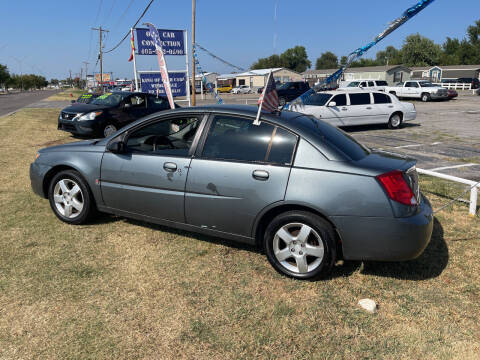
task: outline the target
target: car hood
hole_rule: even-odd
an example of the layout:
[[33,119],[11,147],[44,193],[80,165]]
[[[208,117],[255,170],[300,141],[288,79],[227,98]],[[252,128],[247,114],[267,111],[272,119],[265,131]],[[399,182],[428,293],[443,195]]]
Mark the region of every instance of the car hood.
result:
[[98,144],[101,139],[94,139],[92,140],[88,140],[78,141],[70,143],[59,145],[49,147],[38,150],[39,153],[58,152],[89,152],[104,151],[105,146]]
[[72,113],[87,113],[93,111],[103,110],[109,108],[109,106],[104,106],[91,104],[79,103],[75,103],[63,109],[62,111]]

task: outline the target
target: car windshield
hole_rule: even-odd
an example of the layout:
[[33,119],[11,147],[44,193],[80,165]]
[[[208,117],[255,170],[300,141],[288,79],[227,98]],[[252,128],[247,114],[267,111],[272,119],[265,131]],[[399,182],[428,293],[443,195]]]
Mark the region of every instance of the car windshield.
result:
[[420,86],[423,87],[435,87],[437,86],[429,82],[419,82]]
[[361,82],[354,81],[356,82],[351,82],[350,85],[349,83],[347,87],[358,87],[360,83]]
[[315,93],[310,96],[304,101],[305,105],[325,106],[325,105],[332,95],[331,94],[321,93]]
[[96,98],[92,103],[93,104],[98,105],[115,106],[119,104],[127,95],[127,94],[110,93],[106,93]]

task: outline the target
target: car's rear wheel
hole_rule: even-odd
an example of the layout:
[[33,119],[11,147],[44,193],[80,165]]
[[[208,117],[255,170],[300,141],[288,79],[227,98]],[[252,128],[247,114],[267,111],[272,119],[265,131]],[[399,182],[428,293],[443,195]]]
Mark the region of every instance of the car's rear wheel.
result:
[[110,136],[111,135],[117,131],[117,127],[113,124],[109,123],[110,124],[106,124],[103,129],[103,136],[106,137]]
[[48,195],[51,207],[57,217],[64,222],[71,224],[82,224],[86,222],[95,211],[95,207],[93,203],[91,193],[87,183],[78,172],[71,170],[65,170],[55,175],[52,179],[50,183]]
[[291,211],[278,215],[268,226],[264,235],[264,248],[268,259],[272,266],[281,274],[298,279],[312,279],[322,277],[330,272],[336,258],[335,236],[333,228],[327,221],[316,215],[302,211]]
[[426,93],[423,93],[421,97],[421,99],[423,102],[427,102],[430,101],[431,97],[430,94]]
[[388,123],[388,127],[391,129],[397,129],[401,127],[402,123],[402,116],[398,113],[394,113],[396,114],[392,114],[390,118]]

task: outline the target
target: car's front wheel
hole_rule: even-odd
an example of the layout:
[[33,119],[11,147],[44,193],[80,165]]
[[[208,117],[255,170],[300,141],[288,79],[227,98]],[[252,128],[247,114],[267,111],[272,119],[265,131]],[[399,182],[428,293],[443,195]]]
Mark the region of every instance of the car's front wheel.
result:
[[51,207],[57,217],[64,222],[71,224],[82,224],[88,221],[88,220],[95,210],[90,190],[86,182],[77,171],[71,170],[66,170],[60,172],[54,176],[50,183],[48,195]]
[[319,216],[307,212],[299,211],[291,211],[278,215],[268,226],[264,235],[264,247],[268,260],[275,269],[282,274],[291,277],[299,279],[313,279],[327,275],[331,270],[336,258],[335,234],[331,225]]

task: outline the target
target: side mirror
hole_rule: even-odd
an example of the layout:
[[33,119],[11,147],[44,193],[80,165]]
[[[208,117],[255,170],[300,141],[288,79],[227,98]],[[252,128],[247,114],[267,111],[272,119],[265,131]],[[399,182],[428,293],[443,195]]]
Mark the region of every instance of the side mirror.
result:
[[111,142],[107,145],[107,150],[113,153],[120,154],[120,153],[124,153],[126,149],[125,144],[123,141],[116,140]]
[[328,107],[336,107],[337,105],[335,101],[331,101],[330,103],[329,101]]

